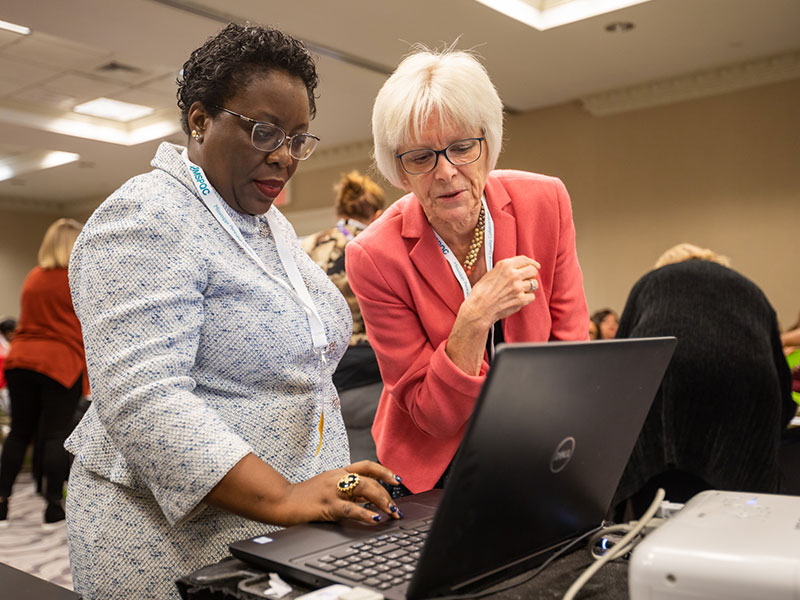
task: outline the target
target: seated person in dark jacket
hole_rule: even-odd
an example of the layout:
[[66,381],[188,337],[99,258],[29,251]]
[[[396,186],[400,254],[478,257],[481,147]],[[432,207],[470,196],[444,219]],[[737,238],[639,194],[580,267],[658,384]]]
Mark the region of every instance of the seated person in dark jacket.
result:
[[727,258],[689,244],[680,244],[662,255],[654,269],[641,278],[632,289],[622,315],[617,338],[675,335],[679,341],[617,491],[616,501],[631,498],[634,514],[642,514],[659,487],[664,487],[667,501],[683,502],[704,488],[759,492],[779,492],[778,450],[781,433],[794,413],[789,372],[783,353],[775,312],[761,290],[750,280],[728,267]]

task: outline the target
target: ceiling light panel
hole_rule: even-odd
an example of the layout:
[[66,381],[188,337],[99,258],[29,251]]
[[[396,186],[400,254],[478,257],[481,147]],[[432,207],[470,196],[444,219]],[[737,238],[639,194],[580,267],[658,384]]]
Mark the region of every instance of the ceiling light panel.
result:
[[75,106],[73,110],[78,113],[125,123],[150,115],[155,112],[152,107],[101,97],[79,105]]
[[10,157],[0,161],[0,181],[10,179],[21,175],[55,167],[74,162],[80,159],[80,155],[68,152],[49,150],[34,150]]
[[650,0],[479,0],[475,1],[522,23],[541,31],[568,24],[645,2]]
[[31,29],[29,27],[12,23],[6,21],[0,20],[0,29],[8,31],[14,33],[22,35],[28,35],[31,33]]

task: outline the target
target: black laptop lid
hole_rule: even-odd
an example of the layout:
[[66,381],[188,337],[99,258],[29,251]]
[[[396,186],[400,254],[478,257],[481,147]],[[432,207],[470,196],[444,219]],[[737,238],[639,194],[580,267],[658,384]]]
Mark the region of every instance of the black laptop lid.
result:
[[536,556],[563,541],[598,526],[605,515],[676,344],[675,337],[584,342],[559,342],[501,345],[475,407],[408,594],[415,598],[454,590],[514,564],[537,562]]

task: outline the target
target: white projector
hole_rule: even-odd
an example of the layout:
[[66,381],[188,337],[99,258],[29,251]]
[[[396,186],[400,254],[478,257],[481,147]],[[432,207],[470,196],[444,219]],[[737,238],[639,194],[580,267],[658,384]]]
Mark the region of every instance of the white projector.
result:
[[791,496],[719,491],[712,490],[700,493],[689,500],[683,508],[645,538],[633,551],[629,566],[629,593],[631,600],[711,599],[742,600],[800,599],[800,496]]

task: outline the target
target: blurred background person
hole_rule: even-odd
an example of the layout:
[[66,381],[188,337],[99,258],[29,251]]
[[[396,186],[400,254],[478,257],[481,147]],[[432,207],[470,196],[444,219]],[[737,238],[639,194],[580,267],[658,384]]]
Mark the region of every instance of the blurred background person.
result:
[[588,324],[588,331],[590,340],[597,340],[599,335],[599,331],[596,323],[591,319],[589,319]]
[[73,417],[81,395],[89,390],[81,328],[73,307],[68,281],[67,268],[71,250],[83,225],[71,219],[59,219],[48,228],[38,252],[38,264],[28,275],[23,285],[20,304],[20,319],[4,366],[11,407],[11,430],[3,445],[0,461],[0,524],[7,524],[9,499],[13,485],[21,468],[28,445],[35,436],[45,484],[44,493],[47,504],[44,516],[44,528],[52,528],[64,520],[63,487],[69,471],[69,458],[63,444],[73,425]]
[[380,374],[374,352],[369,344],[357,298],[350,287],[345,269],[345,246],[382,214],[385,201],[383,189],[367,176],[354,170],[344,175],[334,187],[336,195],[335,204],[338,221],[334,226],[304,238],[302,244],[307,253],[326,273],[347,300],[353,319],[353,329],[348,348],[333,375],[334,384],[340,392],[349,389],[380,381]]
[[618,502],[630,498],[634,515],[643,512],[660,486],[665,489],[668,501],[683,502],[705,488],[771,493],[780,491],[779,446],[782,433],[797,408],[790,396],[789,370],[782,351],[776,315],[767,298],[753,282],[730,268],[728,258],[687,243],[669,249],[633,287],[622,315],[617,338],[676,336],[679,341],[615,495]]
[[616,336],[619,324],[619,319],[616,312],[608,308],[594,312],[591,319],[597,329],[597,337],[593,339],[612,339]]
[[353,329],[348,348],[333,375],[333,381],[339,393],[342,415],[347,430],[351,461],[366,459],[376,460],[375,444],[371,433],[371,429],[382,389],[378,364],[374,351],[369,343],[357,298],[350,287],[345,269],[345,246],[382,214],[385,203],[384,193],[380,186],[367,176],[355,170],[343,175],[334,187],[336,212],[338,220],[334,226],[303,239],[302,244],[307,253],[326,273],[346,299],[352,315]]
[[7,318],[0,321],[0,410],[7,415],[10,411],[8,396],[4,372],[4,367],[5,359],[10,349],[10,343],[13,337],[17,324],[15,319]]
[[570,197],[558,178],[522,171],[494,170],[502,147],[503,105],[483,65],[470,53],[448,49],[438,52],[422,49],[405,58],[381,89],[374,103],[372,125],[377,167],[388,181],[409,193],[387,209],[385,214],[347,246],[346,259],[349,282],[358,298],[370,340],[379,361],[384,388],[372,431],[380,461],[403,474],[406,489],[399,485],[391,493],[420,492],[443,485],[493,357],[495,345],[503,341],[586,340],[588,314],[576,249]]
[[792,376],[792,394],[796,403],[800,405],[800,317],[797,322],[781,334],[781,340],[787,360],[791,370]]

